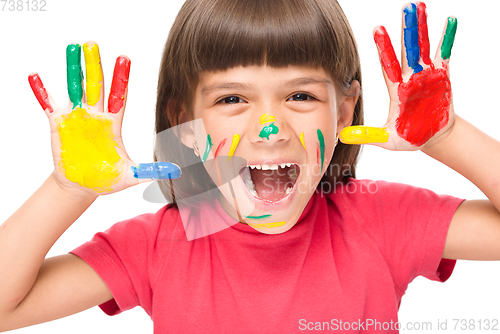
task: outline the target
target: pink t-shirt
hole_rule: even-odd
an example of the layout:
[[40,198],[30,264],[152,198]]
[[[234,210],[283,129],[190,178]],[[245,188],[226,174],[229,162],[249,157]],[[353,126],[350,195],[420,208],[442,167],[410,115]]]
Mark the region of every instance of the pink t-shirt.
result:
[[341,185],[328,194],[315,192],[294,228],[282,234],[265,235],[246,225],[234,222],[217,203],[203,207],[198,215],[226,221],[229,227],[212,235],[188,241],[177,209],[169,204],[155,214],[146,214],[116,224],[106,231],[98,233],[89,241],[71,252],[86,261],[106,283],[114,298],[99,307],[110,316],[140,305],[151,317],[156,333],[298,333],[314,329],[320,323],[323,330],[348,329],[364,332],[398,332],[386,327],[398,321],[397,313],[401,299],[409,283],[420,274],[432,280],[445,281],[451,274],[456,261],[441,259],[447,232],[452,216],[462,200],[406,185],[385,182],[351,179],[347,186]]

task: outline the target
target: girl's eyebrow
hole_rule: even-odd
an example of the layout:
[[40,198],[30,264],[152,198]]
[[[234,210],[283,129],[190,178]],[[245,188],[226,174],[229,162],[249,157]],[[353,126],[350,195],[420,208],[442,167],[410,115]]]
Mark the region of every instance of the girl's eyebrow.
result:
[[[302,77],[300,78],[293,79],[282,84],[282,87],[289,88],[300,85],[317,84],[321,84],[332,85],[332,81],[322,78]],[[252,85],[245,84],[237,82],[227,82],[223,83],[217,83],[213,85],[204,86],[201,92],[204,96],[207,92],[218,89],[237,89],[250,90],[252,87]]]

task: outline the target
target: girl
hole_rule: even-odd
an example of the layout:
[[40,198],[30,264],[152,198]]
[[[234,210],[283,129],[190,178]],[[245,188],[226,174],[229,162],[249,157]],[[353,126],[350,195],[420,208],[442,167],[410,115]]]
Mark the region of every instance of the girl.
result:
[[[159,86],[157,132],[186,120],[201,118],[210,140],[195,128],[184,131],[180,140],[201,156],[207,151],[213,157],[210,141],[218,148],[223,141],[234,143],[235,134],[239,135],[238,145],[221,146],[225,156],[241,156],[247,160],[257,198],[250,201],[255,211],[236,217],[242,210],[232,209],[230,197],[221,184],[220,208],[211,207],[213,217],[234,223],[240,220],[248,225],[237,223],[220,232],[189,242],[188,232],[170,208],[157,214],[119,224],[106,234],[72,252],[87,260],[90,266],[73,255],[45,261],[37,279],[38,267],[28,265],[2,278],[2,288],[9,301],[4,308],[5,329],[20,327],[66,315],[97,304],[110,314],[141,304],[151,315],[153,308],[148,291],[155,290],[155,298],[170,297],[155,304],[155,325],[160,333],[166,326],[175,332],[201,331],[290,332],[314,328],[317,322],[359,324],[371,317],[384,324],[394,320],[397,305],[409,281],[418,274],[443,281],[451,272],[452,261],[440,261],[441,255],[451,258],[498,259],[494,227],[474,227],[473,231],[483,231],[481,252],[473,246],[479,243],[467,231],[468,227],[452,228],[470,220],[469,215],[485,217],[477,221],[494,224],[498,218],[495,209],[486,203],[463,204],[452,216],[461,201],[402,186],[354,181],[346,177],[354,174],[355,146],[337,146],[332,164],[343,169],[328,168],[339,133],[346,142],[360,140],[347,126],[361,122],[360,77],[356,51],[341,11],[329,2],[322,3],[323,30],[340,34],[329,54],[345,53],[334,62],[322,58],[327,47],[320,43],[330,39],[315,39],[322,49],[312,48],[303,53],[291,45],[292,53],[258,55],[258,48],[247,40],[234,39],[246,60],[232,59],[228,48],[210,48],[212,42],[223,46],[230,38],[211,39],[200,32],[216,32],[216,27],[206,27],[211,22],[226,22],[229,33],[236,31],[243,18],[274,18],[284,12],[299,22],[316,22],[299,15],[318,13],[312,5],[297,11],[282,4],[278,7],[230,7],[227,3],[191,4],[187,2],[175,25],[165,52]],[[444,96],[450,92],[447,84],[447,56],[439,55],[433,68],[423,55],[421,61],[413,64],[405,51],[402,78],[391,65],[395,59],[382,31],[378,30],[378,44],[393,104],[386,131],[370,129],[366,139],[391,144],[390,148],[421,149],[458,169],[471,163],[457,160],[470,144],[456,142],[465,135],[452,136],[468,125],[454,116],[452,106],[446,105],[445,124],[440,124],[435,137],[424,138],[408,135],[414,129],[412,120],[400,130],[396,120],[407,105],[410,78],[426,78],[426,84],[444,71],[446,76],[438,77],[436,91],[445,82]],[[51,179],[3,226],[2,237],[4,268],[12,268],[13,257],[17,230],[11,228],[32,220],[26,210],[36,213],[47,236],[37,230],[37,241],[27,242],[32,262],[36,252],[43,253],[64,230],[95,197],[89,187],[82,189],[64,180],[65,173],[56,167],[54,178],[70,190],[58,195],[51,187]],[[277,182],[282,179],[263,168],[283,163],[298,166],[297,177],[290,196]],[[85,282],[84,300],[50,286],[64,287],[65,272]],[[202,56],[198,64],[185,61],[193,51],[182,35],[197,36]],[[44,222],[42,206],[45,197],[59,204],[59,215]],[[472,179],[494,202],[494,193],[473,170],[463,170],[463,174]],[[151,228],[155,231],[153,249],[144,245],[126,249],[131,240],[119,235],[127,231],[137,244],[150,239]],[[49,296],[66,307],[63,314],[36,303],[48,300]],[[495,151],[487,145],[497,145],[469,126],[467,136],[477,135],[489,152]],[[178,75],[202,69],[194,85]],[[336,191],[313,192],[323,175],[322,185],[331,184]],[[237,201],[243,201],[248,191],[240,185],[233,190]],[[109,193],[133,184],[124,176]],[[186,251],[211,257],[209,263],[197,257],[183,258]],[[450,157],[444,154],[458,145],[460,149]],[[78,281],[67,288],[84,291]],[[315,40],[308,37],[302,48],[313,45]],[[200,276],[190,276],[189,262]],[[9,285],[13,276],[23,287]],[[281,198],[286,197],[290,203],[275,205]],[[172,52],[175,38],[179,38],[177,52]],[[158,146],[157,157],[167,151]],[[268,50],[285,49],[286,43]],[[280,167],[290,176],[290,166]],[[470,244],[454,240],[467,237]],[[315,253],[312,258],[303,257],[308,251]],[[270,215],[275,219],[252,220]],[[102,100],[98,98],[96,108],[102,108]],[[293,20],[280,27],[293,27]],[[269,186],[265,182],[270,176],[274,183]],[[331,218],[331,224],[325,224],[324,216]],[[56,119],[52,117],[52,129],[56,129]],[[402,206],[397,196],[404,193]],[[220,83],[240,81],[232,86]],[[479,174],[488,175],[487,166]],[[263,238],[261,233],[277,235]],[[70,105],[67,114],[77,109]],[[119,123],[121,108],[114,123]],[[114,254],[105,244],[117,249]],[[220,316],[234,311],[234,316]],[[10,306],[20,304],[14,312]],[[51,230],[46,224],[57,224]],[[262,40],[278,42],[270,37]],[[325,243],[325,235],[333,239]]]

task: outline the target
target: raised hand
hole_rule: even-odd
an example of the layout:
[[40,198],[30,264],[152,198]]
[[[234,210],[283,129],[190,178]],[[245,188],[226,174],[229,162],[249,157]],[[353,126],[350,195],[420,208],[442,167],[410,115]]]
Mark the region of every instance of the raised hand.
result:
[[52,147],[55,168],[54,172],[55,178],[61,186],[71,189],[75,188],[88,192],[99,194],[113,193],[147,180],[179,177],[181,172],[177,165],[166,163],[145,164],[137,165],[131,161],[125,150],[121,136],[121,128],[126,101],[130,68],[130,60],[125,56],[117,57],[106,113],[104,109],[104,82],[98,45],[90,42],[83,45],[86,69],[86,88],[84,94],[81,60],[81,46],[76,44],[69,45],[66,50],[68,94],[71,102],[67,107],[62,108],[57,105],[45,88],[37,72],[29,75],[29,82],[36,97],[49,119],[51,129]]
[[415,4],[408,4],[403,9],[403,28],[402,69],[395,54],[392,44],[385,28],[381,26],[374,28],[374,36],[390,97],[390,108],[388,120],[384,126],[379,128],[362,126],[355,126],[344,128],[340,134],[340,140],[347,144],[371,144],[394,150],[416,150],[432,142],[452,128],[455,120],[455,115],[453,110],[451,86],[449,78],[449,61],[457,27],[457,18],[449,17],[435,57],[432,61],[429,55],[430,50],[427,25],[426,6],[422,1]]

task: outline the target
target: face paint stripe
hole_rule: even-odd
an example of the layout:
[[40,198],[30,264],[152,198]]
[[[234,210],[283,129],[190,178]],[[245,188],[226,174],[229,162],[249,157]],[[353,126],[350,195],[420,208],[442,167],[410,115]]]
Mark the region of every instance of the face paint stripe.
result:
[[254,228],[276,228],[282,226],[286,224],[286,222],[275,222],[271,223],[263,223],[255,224],[249,223],[250,226]]
[[176,164],[165,162],[158,162],[154,163],[140,164],[138,167],[132,166],[132,171],[135,178],[140,179],[150,179],[155,180],[172,179],[176,179],[180,177],[182,173],[180,167]]
[[227,138],[225,138],[225,139],[221,141],[221,142],[218,146],[216,150],[214,156],[214,160],[218,156],[220,149],[225,146]]
[[50,103],[48,96],[48,94],[44,86],[42,81],[37,73],[33,73],[29,75],[28,80],[31,88],[34,94],[37,99],[43,110],[49,110],[49,114],[53,112],[53,109]]
[[76,44],[72,44],[67,46],[66,52],[67,66],[67,77],[68,93],[70,100],[73,104],[73,108],[75,108],[82,105],[83,88],[82,85],[83,75],[81,67],[81,49],[80,45]]
[[230,149],[227,160],[229,161],[233,155],[239,143],[240,137],[240,135],[238,134],[234,134],[233,137],[232,143]]
[[319,143],[321,159],[321,174],[323,170],[324,160],[325,150],[325,146],[324,137],[320,129],[318,129],[317,132]]
[[404,10],[405,27],[404,30],[404,42],[406,51],[408,66],[414,70],[414,73],[417,73],[423,70],[422,66],[419,64],[420,54],[418,34],[418,23],[416,5],[412,3],[405,7]]
[[299,140],[300,138],[300,141],[302,144],[305,150],[307,151],[305,143],[303,131],[300,135]]
[[351,126],[345,128],[340,132],[339,137],[341,141],[345,144],[358,144],[379,143],[383,143],[388,142],[389,138],[389,134],[386,128],[382,128],[363,126]]
[[390,39],[386,30],[384,26],[380,26],[374,33],[374,39],[377,46],[378,46],[379,52],[380,61],[385,72],[388,78],[393,82],[402,82],[401,67],[399,61],[396,56]]
[[119,112],[123,108],[124,104],[126,90],[128,86],[129,77],[131,62],[128,57],[120,56],[116,60],[112,82],[110,93],[108,101],[108,112],[115,114]]
[[263,125],[263,124],[276,121],[276,118],[273,116],[269,116],[267,112],[260,117],[260,124]]
[[431,65],[430,54],[430,47],[428,35],[428,27],[427,22],[426,5],[422,2],[417,3],[418,25],[419,42],[420,52],[423,62],[427,65]]
[[449,59],[451,55],[451,51],[454,43],[457,27],[458,21],[456,18],[449,17],[447,22],[447,26],[446,31],[441,48],[441,55],[442,59]]
[[94,44],[91,48],[86,42],[83,46],[84,55],[85,59],[86,77],[86,90],[87,104],[93,106],[98,102],[100,98],[101,88],[103,80],[103,77],[99,52],[99,48],[97,44]]
[[269,214],[265,215],[257,216],[248,216],[244,218],[251,219],[263,219],[271,217],[271,215]]
[[207,139],[206,146],[202,159],[203,164],[208,158],[208,156],[211,150],[212,144],[210,135],[207,135]]

